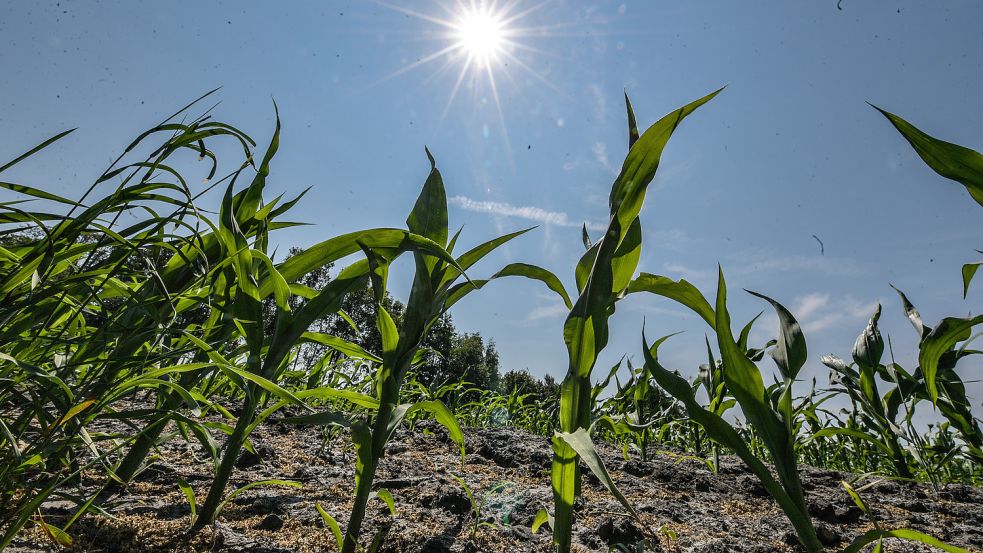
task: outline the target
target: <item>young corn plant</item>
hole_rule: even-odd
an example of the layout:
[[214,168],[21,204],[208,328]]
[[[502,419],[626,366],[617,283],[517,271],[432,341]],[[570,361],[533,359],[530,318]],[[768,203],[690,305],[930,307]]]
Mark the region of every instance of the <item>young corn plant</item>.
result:
[[[37,232],[0,250],[0,403],[6,407],[0,417],[0,470],[3,504],[0,518],[5,522],[0,548],[5,547],[21,527],[34,516],[62,544],[70,540],[64,531],[42,521],[39,506],[69,478],[77,479],[82,470],[99,466],[110,479],[118,479],[108,458],[132,440],[89,434],[87,425],[112,411],[125,420],[138,421],[141,416],[114,405],[142,390],[171,386],[193,410],[202,403],[179,385],[152,376],[134,383],[134,375],[164,374],[159,369],[177,364],[192,349],[179,338],[183,306],[194,302],[201,286],[201,266],[172,271],[160,263],[171,251],[188,250],[193,260],[202,245],[200,237],[211,224],[193,204],[201,192],[193,192],[174,166],[186,149],[211,162],[208,178],[215,175],[218,161],[205,144],[226,136],[242,144],[248,164],[251,139],[232,127],[202,117],[185,124],[172,121],[198,101],[139,136],[76,202],[29,186],[4,182],[0,186],[25,197],[67,207],[67,214],[24,211],[17,206],[22,200],[0,203],[0,221],[4,238],[32,228]],[[51,138],[1,168],[1,172],[25,160],[67,135],[68,131]],[[143,161],[125,161],[128,155],[161,136],[167,136]],[[72,522],[91,504],[92,498],[67,496],[82,507]],[[95,193],[119,180],[115,190],[100,199]]]
[[822,356],[822,362],[832,370],[830,379],[835,391],[847,394],[855,408],[854,419],[862,420],[862,425],[871,432],[849,428],[827,427],[813,434],[812,439],[818,439],[837,434],[843,434],[864,440],[877,447],[890,460],[894,474],[903,478],[913,478],[908,456],[900,441],[906,434],[896,421],[902,402],[914,392],[912,379],[904,379],[905,388],[901,382],[882,397],[878,389],[877,375],[887,376],[888,368],[879,363],[884,351],[884,342],[877,325],[881,312],[879,303],[866,327],[857,338],[853,351],[853,358],[856,368],[831,355]]
[[967,551],[958,547],[952,546],[923,533],[907,529],[890,530],[883,527],[874,512],[862,498],[859,493],[868,487],[880,482],[876,481],[856,489],[853,482],[841,481],[842,486],[857,506],[868,518],[873,528],[854,540],[842,553],[858,553],[870,544],[874,544],[873,553],[880,553],[884,552],[884,539],[889,538],[918,542],[952,553],[962,553]]
[[702,295],[684,281],[676,282],[661,280],[662,288],[651,291],[678,301],[702,316],[716,332],[721,357],[723,379],[739,405],[748,423],[764,443],[778,475],[776,480],[737,431],[719,415],[698,404],[691,387],[682,378],[659,365],[656,351],[645,343],[644,353],[658,384],[683,403],[691,419],[702,427],[713,440],[733,450],[758,477],[768,492],[775,498],[791,522],[802,545],[811,553],[823,550],[809,515],[796,464],[792,388],[798,373],[805,362],[807,354],[805,341],[797,321],[782,305],[768,297],[756,293],[752,294],[771,303],[780,321],[779,339],[771,354],[783,379],[775,402],[766,391],[760,371],[749,358],[746,347],[741,347],[733,337],[729,314],[726,306],[727,290],[721,269],[719,273],[716,305],[713,309]]
[[[782,305],[769,297],[753,292],[748,292],[770,303],[776,311],[780,325],[777,343],[770,353],[782,379],[771,393],[765,388],[760,370],[733,336],[726,301],[728,296],[722,269],[718,275],[716,305],[712,308],[702,295],[677,282],[674,286],[667,282],[662,295],[679,298],[680,302],[713,323],[723,365],[723,378],[736,399],[754,435],[761,440],[777,474],[776,478],[742,435],[728,422],[699,404],[691,388],[683,378],[659,365],[656,345],[649,348],[643,332],[643,353],[659,385],[683,403],[691,419],[705,429],[712,439],[734,451],[756,476],[786,514],[803,546],[812,553],[824,551],[812,522],[798,471],[795,448],[796,432],[792,390],[797,375],[807,359],[807,348],[800,326],[791,313]],[[863,534],[842,551],[853,553],[884,537],[896,537],[938,546],[938,540],[911,530],[884,530]],[[943,544],[946,551],[963,551],[958,548]],[[859,355],[870,354],[861,347]],[[685,295],[678,294],[682,290],[688,291]]]
[[[707,336],[706,341],[708,363],[700,366],[698,375],[697,384],[703,387],[707,396],[706,409],[717,416],[722,417],[726,411],[736,405],[736,399],[730,396],[723,375],[723,363],[715,359]],[[714,473],[719,472],[719,444],[711,440],[711,465]],[[745,342],[753,321],[746,328],[748,332],[743,332],[741,337]]]
[[[983,436],[978,419],[974,416],[964,383],[955,371],[957,363],[965,357],[982,353],[968,348],[972,338],[971,327],[983,322],[983,318],[944,318],[933,328],[924,324],[920,314],[904,293],[896,289],[900,297],[904,311],[919,337],[919,366],[910,377],[899,365],[892,363],[889,375],[894,378],[900,378],[905,384],[906,395],[914,396],[913,401],[923,400],[933,402],[935,406],[962,438],[965,455],[975,464],[983,467]],[[926,367],[932,368],[930,374]]]
[[[235,427],[226,442],[216,474],[196,522],[197,527],[214,522],[235,463],[251,432],[277,409],[292,403],[314,412],[305,402],[305,398],[345,395],[331,388],[312,389],[294,395],[277,384],[288,365],[291,353],[298,345],[311,341],[339,350],[349,356],[370,357],[359,347],[333,336],[309,332],[309,328],[320,318],[338,311],[345,295],[363,289],[376,266],[384,266],[403,253],[410,251],[420,255],[426,254],[433,263],[456,263],[444,249],[444,245],[412,231],[420,229],[411,224],[411,231],[380,228],[354,232],[325,240],[275,266],[266,252],[268,242],[264,233],[250,244],[239,229],[238,218],[263,216],[269,212],[269,206],[261,206],[262,190],[269,171],[269,162],[279,145],[277,132],[258,172],[259,178],[253,181],[239,205],[235,203],[230,186],[223,204],[220,234],[229,251],[236,252],[228,264],[234,275],[231,294],[235,299],[232,314],[244,339],[243,368],[214,350],[209,351],[210,361],[245,394],[244,404]],[[350,265],[320,290],[314,291],[289,285],[309,273],[359,251],[369,258]],[[271,296],[275,297],[272,331],[268,337],[265,332],[263,299]],[[289,300],[294,289],[308,297],[297,310],[292,308]],[[259,408],[267,403],[271,395],[280,401],[260,413]],[[373,405],[373,400],[350,395],[363,404]],[[384,359],[381,373],[386,370]]]
[[[607,430],[612,440],[623,444],[623,454],[627,460],[629,448],[633,448],[644,461],[648,459],[654,444],[666,441],[665,434],[669,426],[680,422],[679,404],[672,398],[666,395],[654,383],[647,367],[643,365],[636,368],[629,358],[627,364],[629,379],[623,384],[617,381],[617,392],[595,408],[595,415],[594,427],[603,430]],[[607,379],[595,387],[594,401],[598,404],[598,397],[613,376],[617,380],[616,371],[622,366],[620,362],[612,368]],[[601,438],[608,438],[606,434],[601,433]]]
[[639,215],[648,185],[654,178],[663,149],[674,131],[685,117],[718,94],[718,90],[665,116],[639,136],[632,107],[626,96],[629,125],[629,152],[609,194],[610,220],[604,235],[595,243],[591,244],[585,229],[584,240],[587,251],[577,264],[575,274],[579,295],[564,324],[564,337],[569,359],[568,370],[561,385],[560,406],[560,431],[553,440],[553,460],[551,476],[554,498],[554,542],[559,553],[570,552],[573,523],[573,503],[580,490],[580,459],[584,460],[630,512],[635,512],[613,485],[593,447],[590,437],[592,398],[591,375],[598,356],[608,342],[608,320],[614,311],[616,302],[626,295],[641,254],[641,227]]
[[[306,417],[295,418],[292,422],[320,422],[344,426],[350,429],[356,452],[355,500],[343,538],[342,553],[354,553],[358,547],[367,504],[373,495],[372,486],[376,471],[384,455],[386,446],[395,431],[406,418],[417,412],[428,412],[449,429],[450,437],[460,445],[463,462],[464,452],[463,434],[452,412],[440,400],[425,400],[410,404],[400,403],[401,391],[408,372],[422,358],[420,346],[428,330],[456,303],[471,292],[482,287],[489,280],[469,281],[464,274],[466,270],[503,244],[524,233],[529,229],[498,237],[475,247],[456,258],[447,253],[441,256],[425,251],[414,252],[415,274],[403,317],[398,324],[383,304],[387,283],[389,259],[377,254],[375,249],[365,249],[376,300],[376,324],[382,337],[382,361],[374,375],[375,407],[365,419],[351,420],[335,413],[322,413]],[[453,251],[458,235],[449,238],[446,195],[441,175],[428,151],[431,168],[430,173],[406,222],[410,232],[449,252]],[[513,263],[491,277],[520,276],[551,282],[530,266]]]

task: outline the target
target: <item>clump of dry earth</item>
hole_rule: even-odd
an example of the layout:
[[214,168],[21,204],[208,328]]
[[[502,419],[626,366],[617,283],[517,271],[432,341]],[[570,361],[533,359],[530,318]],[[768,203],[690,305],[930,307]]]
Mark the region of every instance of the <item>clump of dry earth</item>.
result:
[[[175,482],[182,477],[203,499],[212,473],[211,460],[195,445],[175,438],[160,448],[158,461],[123,492],[104,503],[111,516],[86,515],[70,529],[78,551],[217,551],[240,552],[334,551],[334,540],[314,507],[319,503],[344,526],[352,502],[354,455],[347,436],[326,437],[321,428],[289,426],[272,420],[259,428],[253,438],[259,457],[246,452],[240,460],[230,489],[261,479],[284,479],[302,483],[300,488],[265,486],[244,492],[230,502],[215,525],[189,534],[190,506]],[[529,527],[540,508],[551,508],[549,440],[511,428],[468,429],[465,463],[442,427],[425,421],[395,434],[377,476],[377,486],[391,491],[398,511],[394,517],[382,501],[373,502],[363,535],[385,532],[384,552],[433,552],[552,551],[548,527],[533,535]],[[640,512],[643,526],[633,522],[586,468],[583,495],[576,506],[575,540],[580,551],[607,551],[638,542],[647,532],[658,537],[664,552],[800,552],[790,525],[769,495],[737,458],[723,457],[720,474],[713,475],[702,462],[671,453],[659,452],[646,461],[634,457],[624,458],[619,448],[601,444],[602,457],[623,492]],[[912,528],[973,551],[983,551],[983,489],[952,484],[935,491],[929,486],[885,481],[863,493],[885,528]],[[839,484],[851,475],[803,466],[803,481],[820,536],[833,551],[872,527]],[[55,549],[36,527],[22,533],[9,550],[15,552]],[[57,524],[73,514],[71,503],[52,501],[44,506],[45,519]],[[933,551],[928,546],[888,541],[887,551]],[[480,505],[480,519],[464,489],[452,475],[462,477]]]

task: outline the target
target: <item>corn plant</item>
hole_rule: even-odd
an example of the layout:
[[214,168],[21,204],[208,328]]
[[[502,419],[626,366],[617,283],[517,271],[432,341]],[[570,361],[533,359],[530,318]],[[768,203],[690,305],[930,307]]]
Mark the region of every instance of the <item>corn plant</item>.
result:
[[607,430],[614,441],[623,442],[623,454],[627,459],[629,447],[634,448],[643,460],[647,460],[654,444],[668,442],[666,436],[671,426],[683,422],[679,410],[679,404],[655,385],[646,365],[635,367],[629,358],[627,362],[628,380],[622,385],[615,372],[621,367],[620,361],[612,370],[607,379],[595,387],[595,404],[601,391],[606,387],[612,376],[617,380],[617,392],[596,406],[593,425],[600,430]]
[[[505,235],[476,246],[455,259],[448,252],[438,256],[432,252],[420,251],[413,253],[416,271],[404,314],[398,325],[383,303],[387,285],[389,260],[367,247],[365,252],[370,269],[369,274],[376,300],[376,325],[382,337],[383,348],[380,365],[374,376],[375,407],[368,418],[361,420],[350,420],[334,413],[325,413],[293,419],[293,422],[323,422],[344,426],[350,429],[357,453],[355,485],[355,500],[343,540],[342,553],[353,553],[357,548],[367,504],[371,497],[373,479],[391,435],[405,419],[417,412],[428,412],[449,429],[451,438],[458,443],[464,456],[463,434],[452,412],[440,400],[431,399],[405,405],[399,401],[407,373],[421,359],[420,345],[431,326],[443,316],[448,309],[471,292],[484,286],[489,280],[506,276],[523,276],[552,283],[533,267],[519,264],[509,265],[487,280],[470,281],[463,272],[503,244],[528,231],[524,230]],[[446,195],[441,174],[428,150],[431,171],[406,222],[410,232],[449,252],[453,251],[459,232],[449,239]]]
[[899,425],[897,419],[902,403],[912,396],[916,382],[911,377],[899,378],[899,371],[895,370],[893,376],[900,382],[882,397],[877,382],[877,375],[887,376],[889,369],[880,363],[884,350],[884,342],[877,325],[882,310],[879,303],[866,327],[857,338],[853,351],[853,358],[856,368],[831,355],[822,356],[822,362],[832,370],[830,379],[835,391],[846,394],[854,405],[855,415],[870,432],[854,428],[827,427],[813,434],[813,439],[836,434],[843,434],[864,440],[875,446],[888,456],[895,474],[904,478],[912,478],[907,454],[899,439],[906,437],[906,433]]
[[[114,410],[114,403],[141,390],[165,384],[153,377],[135,382],[129,377],[143,373],[163,374],[193,348],[177,336],[182,309],[200,293],[202,267],[189,262],[182,270],[160,265],[169,252],[186,251],[193,260],[202,247],[200,236],[210,225],[193,203],[203,191],[194,192],[173,165],[182,152],[190,150],[212,163],[207,177],[214,177],[218,162],[205,143],[224,137],[231,138],[243,146],[248,166],[251,140],[235,128],[201,117],[184,124],[172,121],[196,101],[138,137],[78,200],[71,200],[25,185],[2,183],[3,187],[25,197],[67,207],[67,214],[26,211],[17,206],[22,200],[3,202],[0,220],[6,237],[32,227],[35,236],[0,249],[0,359],[0,401],[5,407],[0,419],[0,448],[5,528],[0,548],[33,516],[41,517],[39,505],[69,478],[77,478],[81,471],[97,465],[117,480],[108,458],[128,443],[88,434],[87,425]],[[160,136],[168,136],[143,161],[126,161],[129,154]],[[23,161],[68,135],[67,131],[48,140],[0,168],[1,172]],[[197,408],[200,402],[180,386],[173,385],[190,408]],[[42,526],[62,544],[69,538],[63,531],[41,521]],[[101,189],[119,180],[113,192],[97,198]],[[68,497],[84,508],[92,502],[80,497]]]
[[473,519],[470,530],[470,542],[474,541],[480,528],[498,529],[500,527],[496,523],[489,520],[485,512],[486,504],[489,496],[500,492],[508,487],[509,483],[500,483],[493,485],[484,495],[483,493],[478,499],[462,477],[455,474],[451,474],[452,478],[459,484],[466,494],[471,505]]
[[568,370],[561,385],[560,406],[560,431],[553,440],[553,464],[551,476],[554,496],[554,541],[559,552],[564,553],[570,550],[573,521],[573,504],[580,487],[579,461],[583,455],[587,463],[630,512],[634,512],[611,482],[593,449],[588,430],[591,426],[592,388],[590,378],[598,356],[608,342],[608,319],[614,312],[616,302],[625,296],[641,255],[641,227],[639,215],[648,185],[654,178],[662,151],[674,131],[685,117],[718,94],[718,90],[665,116],[639,136],[633,110],[626,97],[629,126],[629,151],[619,175],[612,186],[609,199],[610,221],[604,234],[595,244],[590,242],[585,229],[584,240],[587,251],[577,264],[575,274],[579,295],[564,324],[564,337],[569,359]]
[[[752,449],[749,441],[724,419],[701,406],[685,380],[660,365],[657,356],[658,344],[650,348],[643,334],[643,353],[659,385],[683,403],[690,417],[704,428],[714,440],[734,451],[759,479],[767,491],[778,503],[791,523],[802,545],[810,552],[824,551],[811,520],[798,471],[795,448],[796,434],[792,389],[799,371],[807,360],[807,347],[801,328],[791,313],[777,301],[756,292],[748,292],[770,303],[776,311],[780,325],[777,343],[770,353],[782,379],[770,392],[765,388],[760,370],[748,356],[748,351],[733,338],[726,302],[728,294],[722,270],[718,274],[717,302],[713,308],[703,297],[681,281],[674,284],[666,279],[661,280],[663,295],[673,298],[698,313],[707,321],[713,320],[723,366],[723,378],[737,401],[754,435],[762,442],[777,474],[776,479],[761,459]],[[947,551],[963,551],[922,534],[908,530],[878,530],[861,535],[843,551],[855,552],[885,537],[894,537],[916,541],[940,547]],[[861,335],[855,353],[865,364],[871,365],[881,357],[876,350],[876,317]]]
[[842,553],[858,553],[871,543],[875,544],[873,551],[877,553],[884,551],[883,541],[886,537],[923,543],[945,551],[958,553],[966,550],[952,546],[923,533],[907,529],[890,530],[884,528],[871,508],[861,497],[860,492],[867,488],[880,482],[875,481],[861,487],[855,487],[855,482],[840,481],[842,486],[857,506],[868,518],[874,528],[866,532],[844,549]]
[[[982,317],[970,318],[943,318],[935,328],[925,325],[918,311],[903,292],[896,289],[907,317],[920,338],[919,347],[919,365],[910,377],[897,363],[892,363],[889,374],[891,378],[900,378],[907,383],[907,394],[914,396],[914,401],[923,400],[933,402],[935,406],[962,438],[966,455],[976,464],[983,466],[983,432],[978,421],[972,412],[964,383],[955,371],[957,363],[963,358],[981,353],[968,347],[971,340],[971,327],[983,321]],[[932,367],[931,374],[925,367]]]
[[774,478],[763,463],[753,454],[744,439],[722,417],[700,405],[687,382],[658,364],[656,351],[645,344],[644,353],[651,370],[660,386],[683,403],[691,419],[702,426],[713,440],[733,450],[751,469],[787,515],[801,542],[809,552],[817,552],[823,550],[809,516],[798,471],[794,449],[792,387],[807,355],[805,341],[797,321],[782,305],[764,295],[751,293],[771,303],[778,316],[780,324],[779,339],[771,354],[783,379],[775,402],[766,391],[760,371],[748,357],[746,348],[742,348],[733,337],[726,305],[727,291],[722,271],[719,272],[716,306],[712,308],[702,295],[684,281],[673,283],[667,279],[658,280],[662,287],[652,289],[689,307],[710,323],[716,334],[722,362],[722,376],[749,424],[763,443],[775,465],[778,478]]
[[[437,236],[425,226],[410,224],[410,231],[394,229],[374,229],[346,234],[323,241],[275,266],[263,250],[267,247],[265,237],[250,246],[237,228],[230,186],[223,205],[223,238],[237,255],[232,266],[237,288],[234,314],[243,332],[246,347],[245,370],[232,372],[232,379],[245,393],[245,402],[235,428],[226,443],[221,461],[197,522],[198,526],[213,522],[237,456],[251,431],[278,407],[291,402],[306,406],[302,398],[333,394],[331,389],[313,389],[295,397],[275,383],[286,368],[291,351],[301,342],[312,340],[343,351],[350,356],[361,349],[334,337],[311,333],[307,330],[317,320],[338,310],[345,295],[363,289],[368,279],[402,253],[412,250],[419,259],[426,253],[431,265],[447,263],[460,267],[444,249],[444,245],[430,239]],[[352,264],[294,311],[290,306],[291,283],[314,270],[354,253],[361,249],[369,259]],[[268,210],[259,206],[263,180],[253,182],[238,211],[253,216]],[[272,336],[264,336],[262,299],[271,295],[276,298]],[[276,134],[259,172],[265,180],[269,161],[276,149],[277,139]],[[281,401],[257,416],[257,410],[267,399],[267,393],[275,396]],[[215,352],[210,352],[217,367],[228,369],[230,364]],[[382,392],[379,411],[387,409],[385,402],[391,398]],[[380,374],[387,372],[386,355],[393,354],[384,352]]]

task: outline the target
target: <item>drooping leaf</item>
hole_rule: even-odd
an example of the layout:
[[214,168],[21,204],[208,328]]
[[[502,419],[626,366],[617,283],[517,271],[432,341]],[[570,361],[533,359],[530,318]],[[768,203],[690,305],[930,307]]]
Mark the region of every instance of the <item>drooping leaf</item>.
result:
[[920,339],[924,339],[928,334],[932,332],[932,329],[924,324],[920,314],[902,291],[892,285],[890,286],[899,294],[905,314],[918,334]]
[[842,550],[842,553],[860,553],[867,545],[885,538],[894,538],[923,543],[950,553],[970,553],[969,550],[948,544],[923,533],[908,529],[887,530],[881,529],[872,529],[857,537],[849,546]]
[[645,273],[641,273],[638,277],[633,280],[628,288],[628,293],[648,292],[671,299],[689,308],[706,321],[712,329],[716,325],[714,310],[700,291],[686,280],[675,281],[667,277]]
[[397,512],[394,499],[390,491],[386,489],[382,488],[373,491],[370,495],[369,499],[377,498],[384,502],[392,516],[397,516]]
[[923,132],[903,119],[876,106],[872,106],[883,114],[895,127],[910,144],[926,164],[939,175],[963,184],[974,200],[983,206],[983,155],[971,149],[934,138]]
[[178,486],[188,501],[190,509],[190,515],[192,523],[193,524],[197,514],[195,493],[192,487],[182,478],[178,477],[176,481]]
[[748,290],[748,293],[767,301],[773,306],[779,319],[780,329],[778,342],[771,354],[784,377],[789,380],[794,380],[796,376],[808,357],[806,343],[800,325],[791,313],[781,304],[765,295]]
[[553,440],[559,440],[564,442],[574,449],[584,462],[598,478],[605,487],[636,520],[639,518],[638,513],[618,488],[604,465],[586,428],[580,428],[572,433],[557,432]]

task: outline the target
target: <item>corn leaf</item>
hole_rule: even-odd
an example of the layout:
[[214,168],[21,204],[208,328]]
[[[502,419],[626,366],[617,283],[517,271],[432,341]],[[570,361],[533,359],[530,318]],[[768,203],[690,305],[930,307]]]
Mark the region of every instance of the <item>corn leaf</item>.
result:
[[964,185],[969,193],[979,204],[983,205],[983,155],[971,149],[937,139],[925,133],[898,116],[872,105],[876,109],[888,119],[909,143],[928,166],[941,176],[958,182]]

